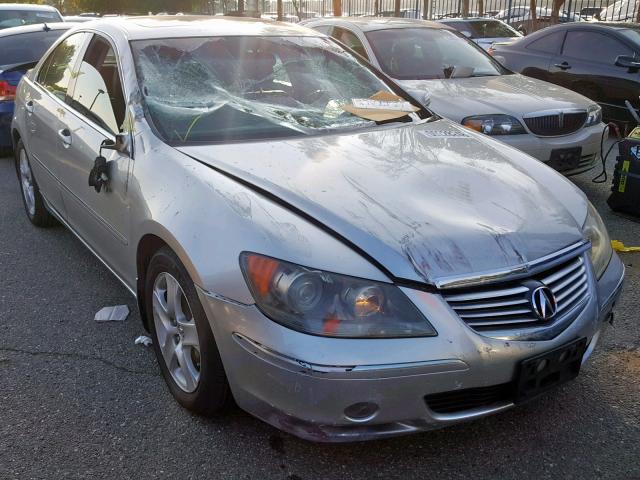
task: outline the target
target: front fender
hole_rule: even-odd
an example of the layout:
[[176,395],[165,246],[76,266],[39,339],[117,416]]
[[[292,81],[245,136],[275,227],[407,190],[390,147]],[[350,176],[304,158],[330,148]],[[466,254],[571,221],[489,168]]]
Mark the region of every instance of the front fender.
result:
[[148,137],[136,142],[137,154],[134,169],[134,179],[130,182],[133,234],[137,245],[145,235],[155,235],[174,250],[197,285],[204,290],[244,304],[255,303],[239,267],[239,254],[244,251],[252,251],[318,269],[381,281],[390,281],[386,276],[347,246],[319,228],[280,205],[170,147]]

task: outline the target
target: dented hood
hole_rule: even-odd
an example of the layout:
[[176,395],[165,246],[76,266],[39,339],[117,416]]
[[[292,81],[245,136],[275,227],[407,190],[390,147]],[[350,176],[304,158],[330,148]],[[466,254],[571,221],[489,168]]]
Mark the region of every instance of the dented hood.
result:
[[360,133],[308,137],[275,141],[180,147],[183,153],[267,195],[321,225],[371,258],[396,280],[406,280],[438,285],[448,279],[517,267],[555,252],[582,240],[581,225],[585,218],[587,205],[584,195],[562,176],[534,159],[516,150],[444,120],[434,122],[380,128]]

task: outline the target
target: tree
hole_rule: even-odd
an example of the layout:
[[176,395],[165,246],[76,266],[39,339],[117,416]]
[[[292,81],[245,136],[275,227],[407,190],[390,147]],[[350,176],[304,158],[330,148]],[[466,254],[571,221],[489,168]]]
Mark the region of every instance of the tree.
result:
[[461,13],[463,18],[467,18],[469,15],[469,0],[463,0],[462,5],[462,11]]
[[400,12],[401,0],[394,0],[394,15],[395,17],[399,17],[400,16]]
[[277,19],[278,21],[282,21],[283,19],[283,1],[281,0],[277,0]]
[[333,10],[333,15],[336,17],[342,16],[342,0],[332,0]]
[[557,24],[559,21],[559,12],[565,1],[566,0],[553,0],[551,19],[551,24]]
[[301,20],[303,19],[301,14],[300,7],[298,0],[291,0],[293,6],[297,17]]

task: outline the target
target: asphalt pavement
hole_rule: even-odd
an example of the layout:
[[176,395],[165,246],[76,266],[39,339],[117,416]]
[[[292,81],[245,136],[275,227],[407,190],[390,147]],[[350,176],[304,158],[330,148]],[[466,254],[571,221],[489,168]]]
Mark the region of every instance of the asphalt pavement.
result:
[[[11,160],[0,157],[0,479],[106,478],[111,479],[179,478],[184,479],[368,479],[372,478],[433,479],[461,478],[488,479],[640,479],[640,254],[622,254],[628,275],[614,323],[578,379],[532,403],[486,419],[431,432],[381,441],[343,445],[313,444],[285,434],[235,408],[214,419],[199,418],[182,409],[169,394],[150,348],[134,345],[135,337],[144,334],[133,298],[70,232],[61,227],[43,230],[31,226],[24,213]],[[593,171],[572,180],[583,189],[601,212],[613,238],[631,245],[640,245],[640,224],[612,214],[605,202],[609,186],[592,184]],[[127,303],[132,313],[124,323],[97,323],[92,319],[100,307]]]

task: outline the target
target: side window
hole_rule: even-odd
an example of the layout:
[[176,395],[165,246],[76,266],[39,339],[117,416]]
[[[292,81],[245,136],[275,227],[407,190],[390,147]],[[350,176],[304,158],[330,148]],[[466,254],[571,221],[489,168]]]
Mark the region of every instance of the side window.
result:
[[125,102],[115,54],[109,43],[100,36],[95,35],[90,44],[83,58],[79,68],[71,102],[73,108],[105,129],[115,134],[121,130],[125,114]]
[[563,55],[569,57],[600,63],[610,64],[614,64],[617,56],[622,55],[634,55],[633,51],[615,38],[600,33],[585,31],[569,31],[567,36],[563,50]]
[[366,59],[368,60],[368,56],[364,47],[362,43],[354,33],[346,29],[339,27],[334,27],[331,36],[338,40]]
[[87,34],[81,32],[70,36],[57,46],[51,53],[42,66],[38,74],[37,82],[50,92],[61,100],[66,102],[69,85],[73,77],[73,69],[76,63]]
[[558,31],[545,36],[528,44],[525,49],[541,52],[548,53],[557,53],[561,45],[564,35],[564,31]]

